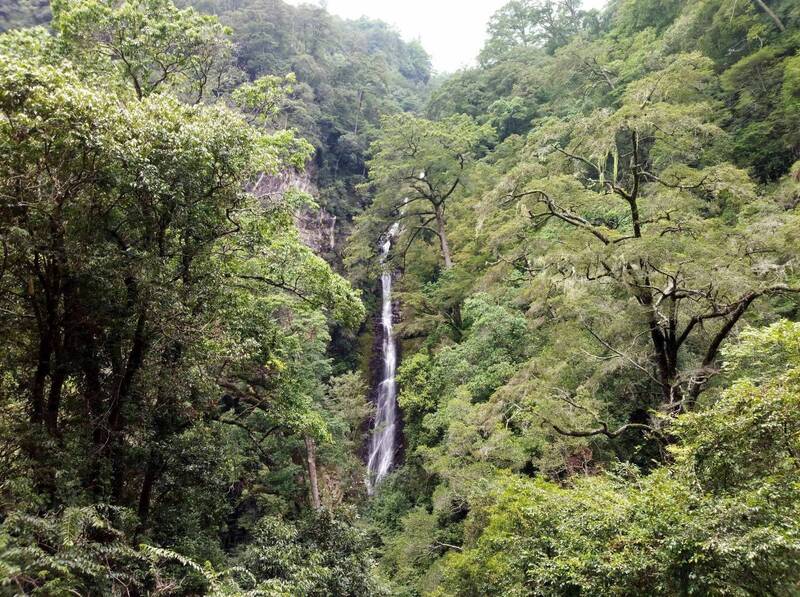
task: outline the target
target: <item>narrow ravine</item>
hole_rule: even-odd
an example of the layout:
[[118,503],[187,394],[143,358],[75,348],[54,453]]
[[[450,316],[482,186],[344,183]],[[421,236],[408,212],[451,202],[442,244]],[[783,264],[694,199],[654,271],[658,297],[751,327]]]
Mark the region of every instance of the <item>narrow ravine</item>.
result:
[[381,262],[384,270],[381,276],[382,298],[381,321],[383,370],[376,397],[376,410],[369,443],[366,483],[369,495],[373,493],[375,488],[392,468],[397,450],[397,431],[399,415],[398,411],[396,381],[397,354],[393,328],[393,314],[392,292],[393,272],[385,264],[392,247],[392,241],[400,226],[395,222],[390,229],[381,247]]

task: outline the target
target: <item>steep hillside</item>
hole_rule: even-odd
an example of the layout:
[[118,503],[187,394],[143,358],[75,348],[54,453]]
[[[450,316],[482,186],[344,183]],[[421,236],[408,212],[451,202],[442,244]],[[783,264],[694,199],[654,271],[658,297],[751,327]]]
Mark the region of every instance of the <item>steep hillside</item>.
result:
[[[0,595],[369,596],[799,595],[800,587],[800,3],[795,0],[611,0],[605,10],[584,10],[580,0],[510,0],[491,17],[477,65],[432,82],[429,56],[382,22],[341,20],[315,5],[295,7],[274,0],[53,0],[0,2],[0,242]],[[460,36],[461,3],[440,35]]]
[[294,127],[318,149],[313,172],[320,189],[319,199],[330,212],[339,217],[352,215],[362,207],[354,191],[356,185],[364,181],[366,172],[365,155],[381,116],[395,112],[421,109],[431,72],[430,58],[418,43],[407,43],[385,23],[367,20],[349,21],[333,16],[323,9],[310,5],[294,7],[279,0],[199,0],[185,3],[205,12],[217,15],[223,23],[231,27],[236,48],[236,64],[250,80],[265,75],[297,74],[297,83],[281,111],[287,126]]
[[[751,370],[722,366],[735,358],[759,359],[755,341],[795,343],[797,329],[779,321],[800,317],[797,259],[800,192],[800,85],[800,6],[795,2],[620,0],[601,13],[581,10],[579,1],[512,0],[493,17],[479,66],[456,74],[435,91],[423,114],[386,117],[368,163],[373,204],[359,217],[347,260],[353,276],[375,277],[376,240],[395,221],[401,225],[390,266],[402,272],[398,285],[403,359],[398,374],[406,459],[370,503],[370,517],[381,540],[382,569],[399,594],[736,594],[759,594],[760,586],[775,594],[793,594],[799,578],[788,572],[800,557],[797,490],[774,480],[798,469],[797,454],[759,465],[742,485],[713,467],[737,467],[746,458],[761,418],[782,420],[798,386],[778,390],[780,376],[753,381]],[[782,450],[776,437],[763,446],[767,454]],[[797,421],[787,422],[792,445],[797,445]],[[758,502],[757,494],[774,491],[775,502]],[[762,507],[754,519],[743,512]]]

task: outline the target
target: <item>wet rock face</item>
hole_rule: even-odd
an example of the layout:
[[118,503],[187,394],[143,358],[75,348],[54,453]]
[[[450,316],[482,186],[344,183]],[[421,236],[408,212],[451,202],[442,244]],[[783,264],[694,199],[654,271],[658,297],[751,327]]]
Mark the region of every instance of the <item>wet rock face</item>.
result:
[[[296,211],[294,219],[302,241],[310,248],[318,254],[324,257],[335,255],[343,237],[342,228],[337,221],[337,217],[323,208],[314,209],[306,208],[301,208]],[[300,173],[294,170],[288,170],[276,175],[262,174],[250,190],[257,197],[266,205],[280,200],[285,193],[291,190],[295,190],[307,193],[312,196],[318,196],[319,190],[313,180],[312,174],[308,171]]]
[[253,185],[248,190],[261,200],[264,204],[268,205],[273,202],[279,201],[286,192],[290,190],[296,190],[314,195],[318,192],[318,189],[312,181],[311,175],[308,171],[298,172],[293,169],[288,169],[278,174],[272,174],[262,173]]
[[337,217],[322,208],[316,210],[302,209],[295,213],[295,222],[299,230],[302,241],[318,254],[322,255],[335,253],[338,241]]

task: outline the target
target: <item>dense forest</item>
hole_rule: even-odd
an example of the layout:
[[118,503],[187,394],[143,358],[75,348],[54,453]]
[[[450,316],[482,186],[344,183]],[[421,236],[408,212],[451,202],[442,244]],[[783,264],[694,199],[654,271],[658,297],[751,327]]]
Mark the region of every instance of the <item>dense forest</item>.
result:
[[476,65],[451,74],[435,73],[425,49],[381,21],[341,19],[314,5],[293,6],[273,0],[0,0],[0,595],[338,595],[459,596],[508,595],[800,595],[800,4],[795,0],[610,0],[603,10],[585,10],[580,0],[510,0],[491,17]]

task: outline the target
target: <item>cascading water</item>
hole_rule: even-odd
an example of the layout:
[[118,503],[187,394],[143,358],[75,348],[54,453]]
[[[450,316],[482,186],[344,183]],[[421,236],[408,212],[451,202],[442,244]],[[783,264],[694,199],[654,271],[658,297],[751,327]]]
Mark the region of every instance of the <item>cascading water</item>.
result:
[[[369,446],[366,481],[368,493],[372,494],[378,483],[386,476],[393,466],[396,448],[398,417],[397,395],[395,376],[397,363],[396,346],[393,331],[392,272],[384,268],[381,278],[382,290],[382,308],[381,312],[383,369],[382,378],[377,390],[376,411]],[[381,264],[386,261],[392,246],[392,241],[398,230],[399,226],[396,222],[388,232],[381,248]]]

